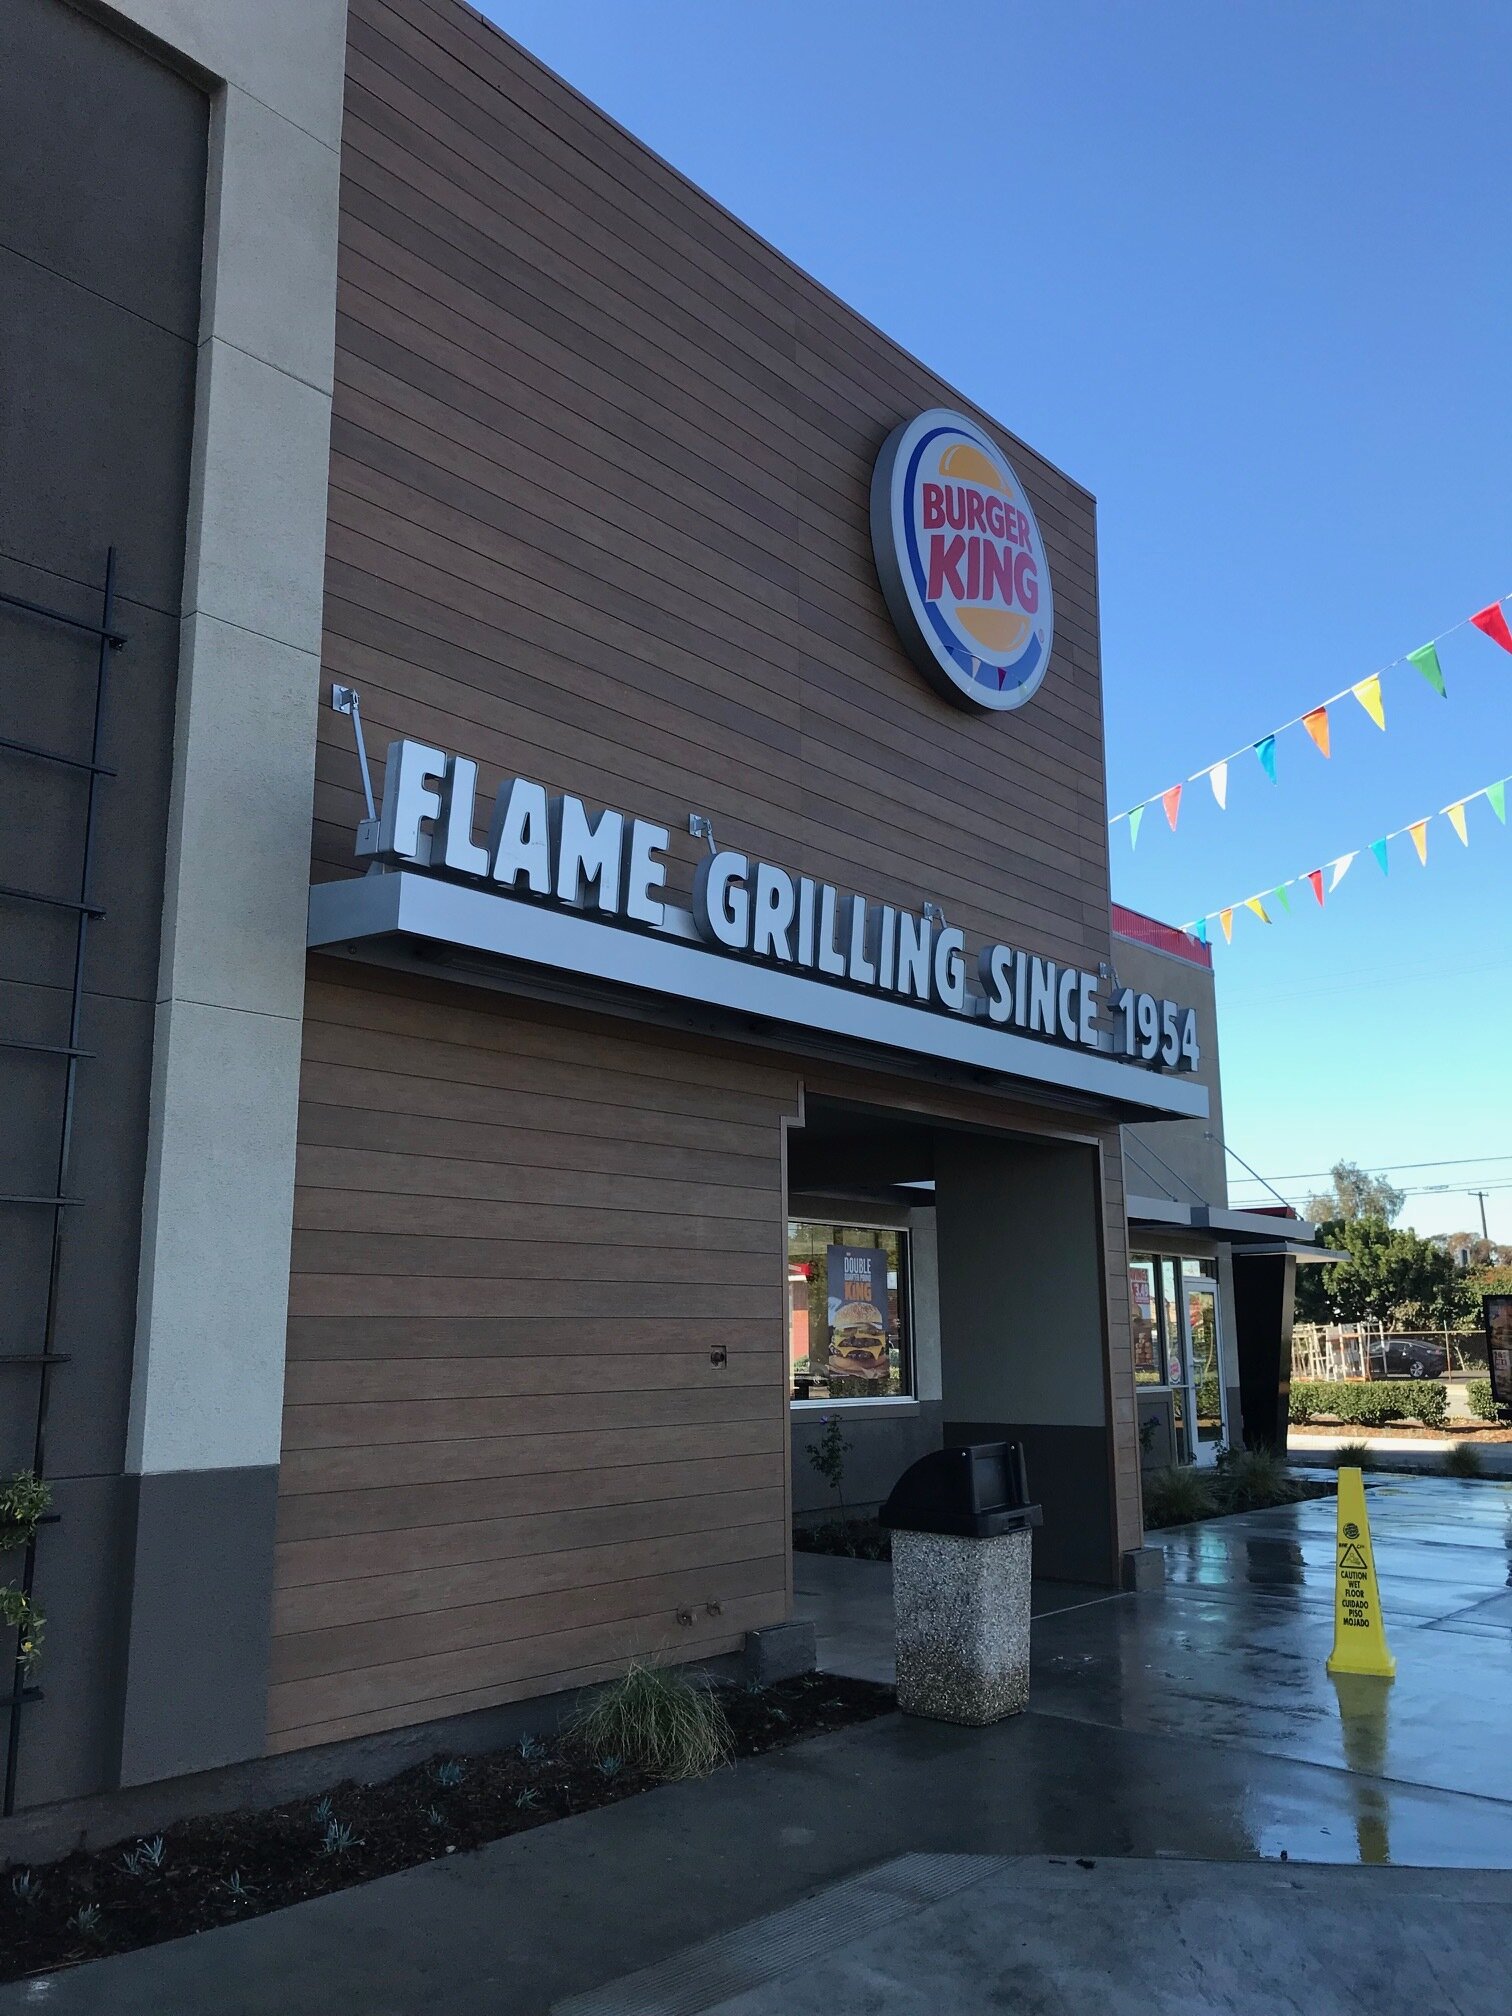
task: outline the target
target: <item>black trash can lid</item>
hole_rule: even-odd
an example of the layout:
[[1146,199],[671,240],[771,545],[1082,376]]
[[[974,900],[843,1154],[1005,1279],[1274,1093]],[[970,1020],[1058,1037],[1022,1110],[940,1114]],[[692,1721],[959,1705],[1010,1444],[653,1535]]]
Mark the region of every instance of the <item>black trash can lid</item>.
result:
[[971,1537],[990,1537],[1042,1523],[1041,1507],[1030,1503],[1022,1444],[1001,1441],[948,1447],[927,1454],[905,1470],[879,1513],[879,1522],[884,1528]]

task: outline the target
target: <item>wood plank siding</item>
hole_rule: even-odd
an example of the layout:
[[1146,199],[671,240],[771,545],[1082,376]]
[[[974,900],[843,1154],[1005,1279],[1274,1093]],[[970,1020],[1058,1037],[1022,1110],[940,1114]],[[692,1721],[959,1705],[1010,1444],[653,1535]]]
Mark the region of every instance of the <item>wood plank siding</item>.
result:
[[[674,895],[691,885],[690,809],[712,814],[719,840],[900,906],[935,897],[967,932],[1094,964],[1109,945],[1094,501],[987,415],[1031,496],[1054,573],[1056,650],[1034,704],[1006,717],[965,715],[934,694],[902,651],[874,578],[867,507],[873,459],[898,420],[961,398],[455,0],[354,0],[350,10],[323,677],[356,684],[376,759],[390,734],[416,735],[479,760],[483,794],[514,773],[663,822],[674,834]],[[726,1650],[788,1605],[782,1129],[812,1082],[865,1084],[863,1075],[434,981],[319,960],[312,967],[305,1031],[269,1741],[281,1750],[528,1695],[614,1670],[635,1649]],[[322,709],[315,781],[313,875],[348,875],[362,799],[349,722]],[[1125,1295],[1117,1131],[1078,1124],[1103,1146],[1110,1299]],[[1054,1127],[1036,1108],[928,1086],[914,1094],[928,1111]],[[1133,1399],[1118,1390],[1119,1437],[1132,1465]],[[907,1103],[909,1081],[886,1077],[886,1103]]]
[[794,1069],[462,990],[335,967],[313,971],[307,1000],[275,1601],[269,1743],[275,1750],[367,1732],[566,1684],[620,1666],[631,1651],[710,1654],[735,1648],[746,1629],[781,1618],[787,1603],[786,1423],[780,1359],[784,1240],[780,1120],[797,1112]]

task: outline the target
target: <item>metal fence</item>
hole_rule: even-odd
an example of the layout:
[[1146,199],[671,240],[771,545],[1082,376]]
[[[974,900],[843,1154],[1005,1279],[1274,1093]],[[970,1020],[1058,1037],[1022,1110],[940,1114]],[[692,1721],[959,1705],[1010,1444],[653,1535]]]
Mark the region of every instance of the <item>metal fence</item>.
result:
[[1362,1380],[1401,1377],[1485,1376],[1487,1361],[1486,1337],[1483,1330],[1405,1330],[1370,1320],[1359,1324],[1295,1324],[1293,1332],[1291,1377],[1295,1380]]

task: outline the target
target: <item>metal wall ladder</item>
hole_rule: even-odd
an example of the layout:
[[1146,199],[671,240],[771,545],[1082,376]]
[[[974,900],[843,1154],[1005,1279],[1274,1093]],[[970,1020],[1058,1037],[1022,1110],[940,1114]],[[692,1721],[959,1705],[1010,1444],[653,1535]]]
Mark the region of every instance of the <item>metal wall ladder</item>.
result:
[[[62,1084],[52,1194],[0,1195],[0,1210],[41,1211],[51,1216],[48,1286],[40,1348],[16,1351],[0,1340],[0,1374],[8,1380],[30,1377],[36,1382],[32,1468],[37,1477],[46,1478],[48,1414],[53,1373],[69,1359],[57,1350],[61,1268],[68,1215],[83,1201],[69,1193],[79,1067],[93,1055],[81,1047],[85,977],[90,924],[105,914],[90,898],[100,785],[117,773],[102,762],[111,653],[125,646],[128,638],[115,627],[115,548],[108,552],[98,623],[85,622],[64,612],[8,594],[0,594],[0,612],[61,626],[94,645],[96,666],[90,747],[87,759],[0,735],[0,761],[44,764],[73,787],[84,779],[83,843],[76,895],[60,895],[0,883],[0,907],[37,905],[69,914],[73,920],[73,959],[66,1039],[50,1044],[0,1035],[0,1050],[50,1058],[61,1070]],[[42,1687],[28,1683],[21,1661],[21,1630],[16,1631],[13,1652],[0,1666],[1,1703],[8,1720],[2,1814],[15,1811],[22,1714],[27,1706],[43,1697]],[[36,1538],[26,1547],[20,1587],[29,1602],[36,1579]],[[42,1523],[54,1523],[58,1515],[50,1512]],[[0,680],[8,672],[0,660]]]

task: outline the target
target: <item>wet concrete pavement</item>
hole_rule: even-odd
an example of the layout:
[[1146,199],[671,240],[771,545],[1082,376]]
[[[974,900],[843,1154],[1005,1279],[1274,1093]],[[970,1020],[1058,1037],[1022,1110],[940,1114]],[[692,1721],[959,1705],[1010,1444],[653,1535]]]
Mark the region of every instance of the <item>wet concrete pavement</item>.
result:
[[[1379,1779],[1510,1803],[1497,1824],[1512,1833],[1512,1484],[1386,1477],[1370,1480],[1368,1506],[1386,1629],[1399,1665],[1394,1683],[1331,1680],[1324,1667],[1332,1643],[1335,1502],[1332,1498],[1184,1527],[1149,1538],[1164,1551],[1168,1587],[1161,1594],[1103,1598],[1075,1585],[1037,1585],[1031,1711],[1104,1727],[1168,1735],[1198,1746],[1230,1744]],[[888,1568],[799,1555],[794,1562],[801,1609],[817,1621],[823,1664],[878,1680],[892,1678]],[[1419,1859],[1398,1842],[1394,1859]],[[1494,1861],[1512,1860],[1512,1839]]]
[[[225,2015],[503,2011],[740,2013],[914,2009],[1355,2011],[1390,2016],[1505,2010],[1512,1875],[1426,1876],[1417,1872],[1512,1868],[1512,1623],[1506,1615],[1510,1489],[1393,1479],[1372,1488],[1369,1502],[1398,1681],[1336,1690],[1323,1671],[1331,1636],[1332,1500],[1165,1535],[1171,1585],[1158,1596],[1041,1588],[1031,1712],[981,1732],[894,1717],[257,1921],[0,1992],[0,2011],[49,2009],[65,2016]],[[799,1556],[798,1577],[832,1663],[863,1672],[888,1658],[888,1570]],[[816,1958],[804,1959],[800,1924],[828,1926]]]

